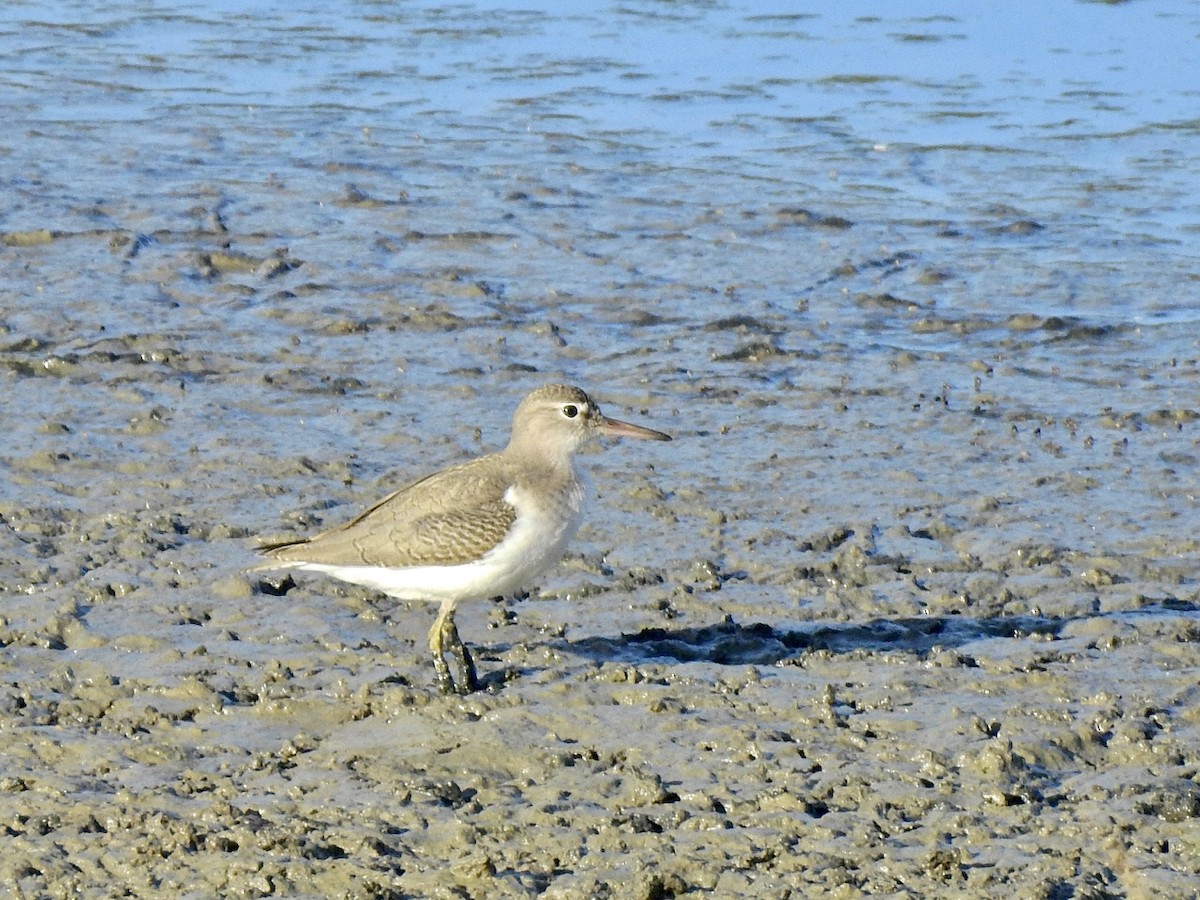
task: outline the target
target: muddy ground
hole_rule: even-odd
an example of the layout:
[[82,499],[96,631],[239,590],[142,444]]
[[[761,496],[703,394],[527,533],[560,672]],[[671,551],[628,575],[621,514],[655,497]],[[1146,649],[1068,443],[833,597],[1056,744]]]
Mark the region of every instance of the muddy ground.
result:
[[[1195,125],[1171,121],[1169,81],[1138,88],[1137,40],[1099,57],[1084,45],[960,79],[925,65],[962,46],[974,61],[991,31],[970,17],[765,16],[721,4],[630,4],[595,18],[379,4],[344,12],[163,9],[99,5],[88,23],[12,7],[0,13],[8,135],[0,144],[11,201],[0,213],[0,837],[0,893],[17,897],[1018,897],[1050,900],[1195,896],[1200,879],[1200,346],[1196,338]],[[466,698],[437,695],[424,642],[434,609],[309,575],[285,581],[251,573],[256,542],[331,525],[428,470],[501,446],[518,399],[547,380],[582,384],[609,414],[673,433],[672,444],[622,443],[581,457],[594,485],[585,523],[562,565],[517,596],[462,607],[457,618],[487,687]],[[1138,12],[1137,4],[1075,4],[1080,41]],[[728,83],[689,56],[661,58],[684,34],[695,35],[732,67]],[[819,67],[825,47],[832,72],[787,75],[788,56]],[[882,54],[918,80],[875,76]]]
[[[1189,896],[1200,870],[1200,622],[1195,570],[1194,496],[1184,493],[1195,442],[1193,418],[1137,409],[1069,427],[1031,401],[992,389],[988,403],[916,396],[902,380],[831,388],[782,375],[754,385],[773,366],[800,367],[797,355],[733,363],[724,389],[704,377],[667,379],[651,351],[592,387],[609,412],[674,432],[672,445],[623,444],[582,459],[596,482],[592,516],[563,566],[525,596],[464,607],[458,616],[489,690],[464,699],[435,693],[424,638],[433,610],[308,575],[286,583],[245,572],[257,538],[339,521],[401,479],[502,442],[509,410],[541,373],[508,372],[493,386],[449,372],[427,389],[341,377],[372,344],[353,334],[338,361],[306,359],[306,335],[259,359],[191,348],[170,333],[83,344],[44,322],[35,339],[9,334],[3,357],[9,398],[36,397],[38,413],[23,426],[34,446],[6,451],[11,492],[3,504],[2,719],[3,887],[16,896],[687,896]],[[1195,386],[1195,359],[1148,377]],[[1102,553],[1084,534],[1103,523],[1110,543]],[[713,341],[746,326],[710,322]],[[1145,507],[1126,509],[1132,482]],[[1129,459],[1158,458],[1135,476]]]

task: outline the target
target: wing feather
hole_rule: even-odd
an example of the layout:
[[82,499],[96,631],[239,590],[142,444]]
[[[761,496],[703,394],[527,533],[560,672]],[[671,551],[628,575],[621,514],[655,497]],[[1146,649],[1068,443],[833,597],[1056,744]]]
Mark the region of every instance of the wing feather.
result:
[[261,546],[258,551],[275,562],[400,567],[423,565],[456,565],[473,560],[499,544],[516,520],[516,509],[504,498],[513,481],[501,456],[495,454],[444,470],[393,492],[350,521],[309,538]]

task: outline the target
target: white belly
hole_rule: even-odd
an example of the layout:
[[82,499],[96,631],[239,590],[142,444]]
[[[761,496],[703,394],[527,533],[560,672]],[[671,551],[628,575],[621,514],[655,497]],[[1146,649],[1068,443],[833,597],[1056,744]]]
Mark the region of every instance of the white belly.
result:
[[515,488],[510,488],[504,498],[518,510],[514,525],[503,541],[477,560],[466,564],[447,566],[432,565],[395,568],[296,563],[294,568],[323,573],[347,582],[367,586],[400,599],[453,603],[508,594],[527,587],[529,581],[559,561],[580,523],[584,489],[577,483],[561,501],[545,508],[532,504]]

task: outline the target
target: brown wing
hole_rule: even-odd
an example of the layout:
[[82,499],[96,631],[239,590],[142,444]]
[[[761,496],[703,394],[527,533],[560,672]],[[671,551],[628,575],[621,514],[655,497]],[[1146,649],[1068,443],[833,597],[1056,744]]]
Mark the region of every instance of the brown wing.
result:
[[500,542],[516,519],[516,510],[503,498],[512,481],[500,456],[489,456],[440,472],[395,491],[346,524],[308,538],[263,546],[258,552],[279,562],[307,562],[334,565],[368,565],[398,567],[421,565],[452,565],[467,562],[487,552]]

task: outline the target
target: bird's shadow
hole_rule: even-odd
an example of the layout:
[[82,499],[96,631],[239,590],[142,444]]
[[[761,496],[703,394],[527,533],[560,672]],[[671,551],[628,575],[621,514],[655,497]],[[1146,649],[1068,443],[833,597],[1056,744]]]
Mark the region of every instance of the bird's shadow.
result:
[[[599,661],[647,662],[651,661],[708,662],[723,665],[771,665],[819,650],[841,653],[864,650],[906,652],[920,655],[936,648],[954,649],[976,641],[992,638],[1056,637],[1072,618],[1051,618],[1039,616],[1009,616],[985,619],[952,615],[876,619],[864,623],[846,624],[809,623],[794,629],[780,629],[764,623],[741,625],[729,617],[713,625],[681,628],[646,628],[635,634],[588,637],[564,643],[563,649]],[[1159,612],[1179,612],[1175,606],[1157,608]],[[1153,614],[1156,608],[1144,608],[1137,614]]]

